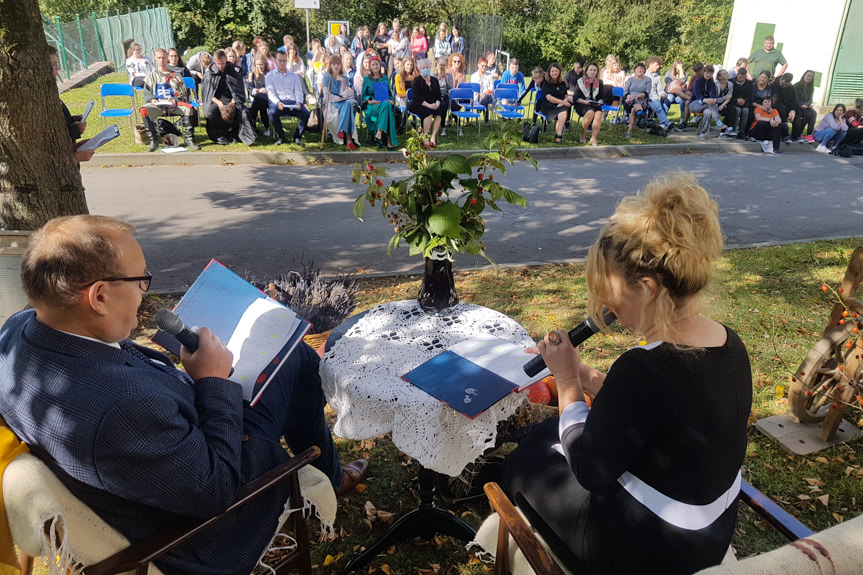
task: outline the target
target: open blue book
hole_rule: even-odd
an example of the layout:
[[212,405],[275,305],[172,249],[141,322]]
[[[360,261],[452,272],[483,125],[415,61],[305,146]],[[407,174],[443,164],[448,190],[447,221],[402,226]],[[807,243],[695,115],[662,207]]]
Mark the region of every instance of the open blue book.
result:
[[546,369],[533,377],[525,375],[522,365],[534,357],[519,346],[489,334],[483,334],[461,342],[434,357],[402,376],[407,381],[472,419],[476,417],[510,393],[524,389],[547,375]]
[[[177,305],[174,311],[188,327],[207,327],[224,342],[233,355],[233,374],[228,378],[242,386],[244,399],[254,406],[263,391],[311,327],[310,323],[279,302],[271,298],[215,260],[211,260]],[[151,340],[179,356],[181,345],[173,336],[159,330]]]

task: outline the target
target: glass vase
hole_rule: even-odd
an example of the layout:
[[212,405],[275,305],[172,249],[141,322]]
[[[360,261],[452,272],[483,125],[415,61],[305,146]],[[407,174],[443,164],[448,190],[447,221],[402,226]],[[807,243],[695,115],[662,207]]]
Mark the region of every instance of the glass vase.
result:
[[432,257],[426,257],[424,275],[417,299],[421,308],[428,313],[440,313],[459,304],[459,299],[455,289],[451,257],[444,251],[432,252]]

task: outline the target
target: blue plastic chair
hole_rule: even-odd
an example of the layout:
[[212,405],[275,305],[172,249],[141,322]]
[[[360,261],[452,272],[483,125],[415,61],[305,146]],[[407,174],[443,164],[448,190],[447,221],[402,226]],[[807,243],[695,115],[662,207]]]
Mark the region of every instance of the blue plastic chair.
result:
[[197,88],[193,77],[183,77],[183,82],[190,94],[189,103],[196,109],[200,107],[200,104],[197,98]]
[[459,85],[461,89],[462,88],[467,88],[471,90],[475,101],[473,107],[474,110],[478,110],[482,111],[486,110],[486,106],[479,104],[479,96],[482,90],[480,83],[472,83],[464,82]]
[[619,102],[617,106],[611,105],[603,105],[602,108],[603,112],[614,112],[615,116],[619,116],[622,108],[621,104],[622,104],[624,96],[624,89],[616,86],[612,88],[613,102],[615,99]]
[[410,112],[409,107],[413,99],[413,93],[412,88],[407,88],[407,98],[408,106],[402,111],[407,113],[411,119],[414,125],[414,128],[418,129],[422,129],[422,122],[420,118],[416,113]]
[[[135,109],[135,94],[133,86],[126,84],[119,84],[107,83],[101,85],[100,92],[102,104],[102,110],[99,116],[101,126],[104,118],[111,118],[128,117],[130,122],[130,128],[134,131],[134,122],[133,117]],[[130,100],[130,107],[126,108],[109,108],[106,104],[106,98],[110,97],[128,97]]]
[[502,85],[494,91],[494,107],[495,112],[501,119],[514,120],[524,120],[524,115],[518,111],[518,106],[504,102],[517,102],[518,96],[518,91],[516,86],[512,85]]
[[[461,132],[461,120],[478,119],[482,117],[481,114],[474,111],[474,92],[469,88],[455,88],[449,92],[451,102],[455,102],[461,109],[450,113],[457,118],[457,124]],[[480,129],[479,125],[481,123],[477,120],[478,134]]]
[[541,112],[538,105],[542,98],[542,90],[539,88],[534,88],[535,92],[534,105],[534,111],[533,109],[534,116],[539,118],[543,121],[542,130],[544,132],[547,130],[548,120],[547,116]]

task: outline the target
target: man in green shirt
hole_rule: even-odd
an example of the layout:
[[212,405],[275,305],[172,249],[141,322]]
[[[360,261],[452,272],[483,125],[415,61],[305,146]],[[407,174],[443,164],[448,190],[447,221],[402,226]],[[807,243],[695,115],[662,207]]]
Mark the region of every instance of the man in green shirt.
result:
[[[772,35],[765,36],[764,49],[755,51],[749,58],[748,71],[753,78],[757,78],[761,71],[766,70],[770,73],[772,78],[777,77],[781,77],[785,72],[787,68],[787,63],[781,52],[775,48],[775,41]],[[781,64],[781,69],[776,74],[776,66]]]

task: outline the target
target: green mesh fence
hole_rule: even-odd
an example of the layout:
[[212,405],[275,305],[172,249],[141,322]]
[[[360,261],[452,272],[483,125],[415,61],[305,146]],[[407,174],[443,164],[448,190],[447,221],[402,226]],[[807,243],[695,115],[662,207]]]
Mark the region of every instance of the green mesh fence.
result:
[[476,71],[478,59],[490,52],[495,52],[501,49],[502,45],[504,28],[504,17],[500,15],[457,15],[454,22],[455,26],[465,41],[465,56],[467,73],[470,74]]
[[43,17],[43,25],[46,37],[49,43],[57,47],[63,72],[66,77],[96,62],[103,61],[114,62],[116,70],[124,69],[127,48],[134,41],[142,45],[144,55],[152,56],[154,50],[159,47],[166,48],[174,47],[174,38],[167,7],[157,7],[124,14],[80,15],[72,22],[61,22]]

